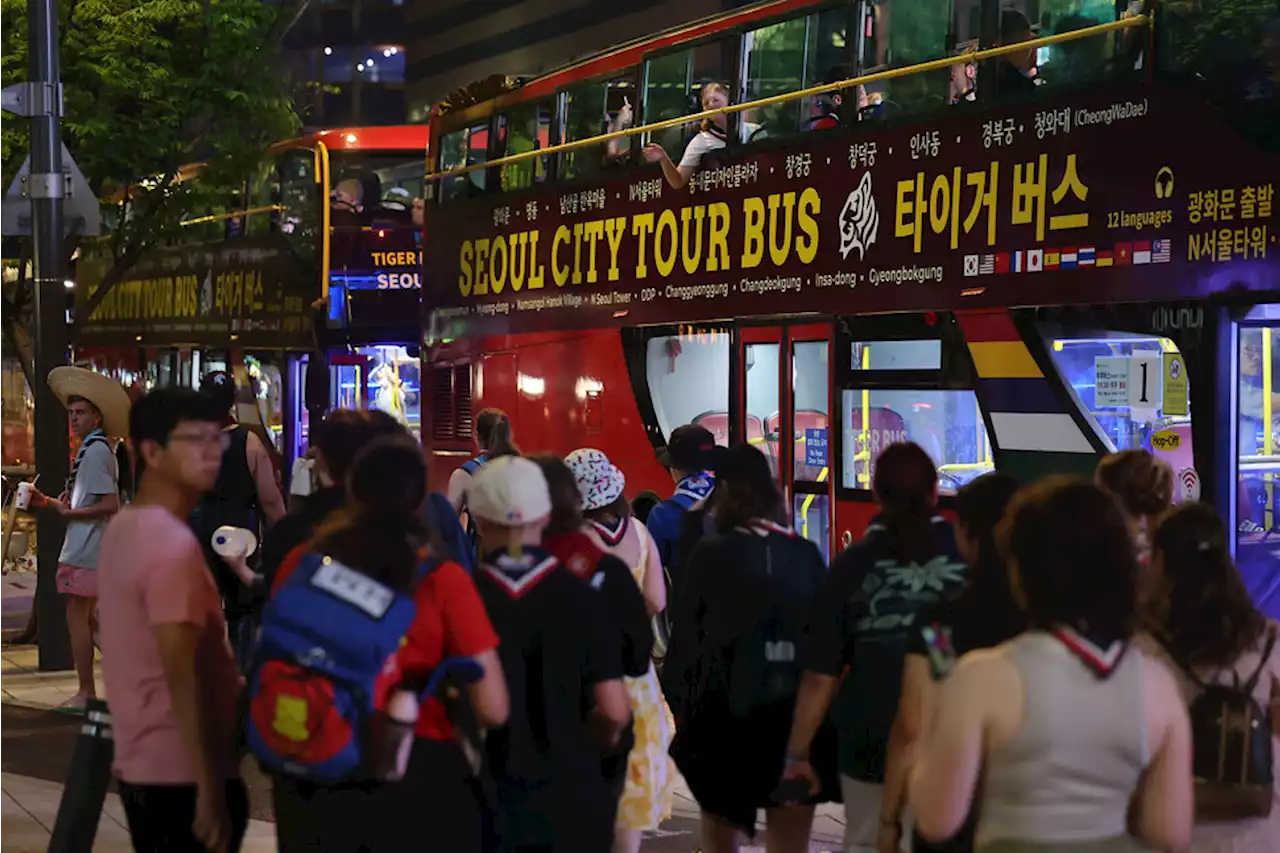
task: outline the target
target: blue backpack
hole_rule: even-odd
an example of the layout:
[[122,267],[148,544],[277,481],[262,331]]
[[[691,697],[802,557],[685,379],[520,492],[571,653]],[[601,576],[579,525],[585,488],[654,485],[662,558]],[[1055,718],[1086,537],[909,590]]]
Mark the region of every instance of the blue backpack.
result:
[[[370,778],[371,751],[370,736],[380,691],[392,686],[379,681],[385,666],[399,648],[417,612],[413,594],[399,592],[322,554],[309,552],[264,608],[259,643],[246,687],[245,739],[248,747],[266,769],[323,784]],[[424,559],[415,580],[415,586],[435,565]]]

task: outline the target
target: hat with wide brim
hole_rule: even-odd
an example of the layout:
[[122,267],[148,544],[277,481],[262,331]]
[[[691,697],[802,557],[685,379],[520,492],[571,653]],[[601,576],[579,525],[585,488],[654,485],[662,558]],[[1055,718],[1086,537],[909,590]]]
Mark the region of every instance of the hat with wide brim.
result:
[[89,401],[99,410],[103,419],[103,428],[110,437],[123,438],[128,436],[131,403],[127,393],[119,383],[107,376],[82,368],[71,366],[61,366],[51,370],[48,376],[48,385],[65,407],[71,397],[78,397]]

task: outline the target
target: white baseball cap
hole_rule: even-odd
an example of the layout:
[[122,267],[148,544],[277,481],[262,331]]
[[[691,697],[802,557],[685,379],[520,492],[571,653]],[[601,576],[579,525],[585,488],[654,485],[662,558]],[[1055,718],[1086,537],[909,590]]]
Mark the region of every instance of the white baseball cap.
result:
[[504,456],[488,462],[475,473],[467,494],[467,509],[479,517],[494,523],[512,527],[533,523],[550,515],[552,508],[548,485],[538,464],[522,457]]

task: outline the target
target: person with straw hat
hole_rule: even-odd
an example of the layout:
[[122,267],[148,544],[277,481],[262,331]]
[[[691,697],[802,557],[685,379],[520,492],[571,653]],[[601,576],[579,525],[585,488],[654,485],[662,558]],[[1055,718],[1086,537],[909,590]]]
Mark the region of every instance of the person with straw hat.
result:
[[120,472],[111,439],[123,439],[128,433],[130,401],[123,387],[108,377],[74,365],[54,368],[48,375],[49,386],[67,409],[71,430],[81,440],[64,493],[57,500],[33,493],[33,504],[57,511],[68,523],[57,567],[57,590],[66,596],[68,633],[79,684],[77,693],[58,708],[59,712],[82,713],[88,699],[96,697],[93,667],[98,577],[97,570],[101,538],[110,518],[120,509]]

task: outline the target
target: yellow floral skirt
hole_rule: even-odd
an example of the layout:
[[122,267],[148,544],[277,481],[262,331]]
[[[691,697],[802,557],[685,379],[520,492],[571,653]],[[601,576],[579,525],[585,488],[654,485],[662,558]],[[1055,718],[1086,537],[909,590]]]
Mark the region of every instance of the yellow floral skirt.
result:
[[634,724],[635,744],[629,755],[625,787],[617,812],[617,826],[622,829],[641,830],[654,830],[671,815],[674,791],[675,767],[668,753],[674,730],[673,717],[663,697],[653,664],[642,678],[623,680],[631,702]]

